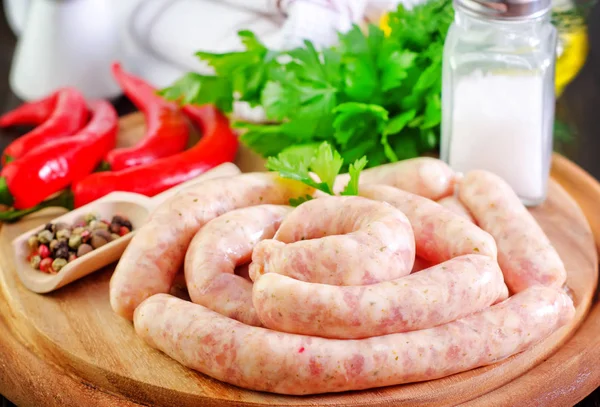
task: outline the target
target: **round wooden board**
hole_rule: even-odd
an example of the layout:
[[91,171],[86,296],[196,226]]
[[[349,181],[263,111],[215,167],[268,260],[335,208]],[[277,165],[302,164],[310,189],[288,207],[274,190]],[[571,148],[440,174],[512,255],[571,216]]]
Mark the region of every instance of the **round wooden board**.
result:
[[[48,210],[13,225],[4,225],[0,230],[0,330],[7,332],[0,336],[0,365],[7,374],[0,375],[0,392],[21,405],[156,405],[161,406],[322,405],[345,406],[425,405],[432,406],[467,404],[484,406],[497,405],[568,405],[578,401],[600,384],[600,372],[595,368],[600,360],[600,304],[592,302],[597,283],[597,254],[593,236],[600,237],[600,221],[593,212],[593,204],[600,200],[600,186],[579,168],[557,155],[555,160],[548,202],[532,211],[557,248],[568,269],[568,284],[575,298],[578,313],[573,323],[557,332],[537,346],[501,363],[433,381],[364,391],[303,397],[289,397],[249,391],[225,384],[185,368],[161,353],[150,348],[137,338],[130,323],[115,315],[109,307],[108,284],[114,266],[109,267],[48,295],[38,295],[27,290],[18,280],[13,266],[10,242],[13,237],[57,215],[58,211]],[[122,144],[130,144],[141,134],[140,117],[135,115],[122,120]],[[260,160],[242,150],[237,164],[244,170],[261,169]],[[570,191],[585,211],[592,228],[575,202],[558,183]],[[593,304],[592,314],[586,315]]]

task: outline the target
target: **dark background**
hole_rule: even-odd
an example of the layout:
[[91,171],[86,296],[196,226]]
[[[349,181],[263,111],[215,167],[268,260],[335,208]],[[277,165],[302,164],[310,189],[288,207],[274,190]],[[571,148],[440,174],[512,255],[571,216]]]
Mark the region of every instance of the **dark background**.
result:
[[[600,179],[600,121],[600,1],[590,13],[588,18],[589,30],[590,50],[586,64],[578,76],[567,88],[558,101],[557,110],[557,117],[571,128],[573,135],[572,141],[566,144],[562,143],[556,147],[562,153],[593,175],[596,179]],[[12,93],[9,88],[8,79],[12,56],[16,40],[8,26],[2,9],[0,13],[0,114],[17,106],[21,102]],[[580,407],[600,407],[600,388],[576,406]],[[0,134],[0,152],[20,133],[2,130]],[[120,114],[126,114],[134,110],[132,105],[122,97],[113,101]],[[0,407],[13,407],[14,405],[0,395]],[[9,372],[0,372],[0,374],[12,374]]]

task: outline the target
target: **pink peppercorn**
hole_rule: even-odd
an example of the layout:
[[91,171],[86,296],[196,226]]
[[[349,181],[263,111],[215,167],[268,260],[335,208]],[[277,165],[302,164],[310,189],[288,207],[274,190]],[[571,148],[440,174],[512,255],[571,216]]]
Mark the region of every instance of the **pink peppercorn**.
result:
[[51,258],[47,257],[48,258],[45,258],[40,262],[39,267],[40,271],[48,273],[51,273],[52,271],[52,264],[53,260]]
[[82,241],[87,242],[91,237],[91,232],[88,230],[84,230],[81,234]]
[[122,236],[123,236],[129,233],[130,232],[129,228],[125,227],[126,226],[121,226],[119,229],[119,235]]
[[38,251],[39,256],[43,259],[45,259],[49,257],[50,255],[50,251],[47,245],[43,245],[43,244],[39,246]]

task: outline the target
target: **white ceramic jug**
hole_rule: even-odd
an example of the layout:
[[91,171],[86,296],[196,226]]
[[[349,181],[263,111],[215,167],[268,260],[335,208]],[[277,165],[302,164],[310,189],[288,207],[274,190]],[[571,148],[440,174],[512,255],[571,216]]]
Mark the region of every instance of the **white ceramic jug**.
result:
[[12,64],[9,81],[12,91],[21,99],[30,100],[42,97],[63,86],[75,86],[88,98],[112,98],[118,96],[121,92],[110,72],[110,66],[113,61],[120,59],[120,37],[119,18],[115,14],[111,2],[104,0],[31,0],[27,8],[22,29],[18,28],[22,14],[7,14],[13,28],[20,33]]

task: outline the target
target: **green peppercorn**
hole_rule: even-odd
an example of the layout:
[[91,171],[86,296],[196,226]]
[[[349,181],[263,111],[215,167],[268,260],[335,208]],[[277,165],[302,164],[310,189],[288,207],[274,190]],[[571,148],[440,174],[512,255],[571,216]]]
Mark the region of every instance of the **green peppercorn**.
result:
[[36,255],[31,257],[30,262],[31,267],[35,268],[33,269],[38,269],[42,259],[41,258],[39,255]]
[[68,244],[69,247],[75,250],[81,245],[82,241],[82,237],[79,235],[74,234],[70,236]]
[[111,233],[111,241],[115,240],[121,237],[119,234],[115,233]]
[[72,235],[81,235],[85,230],[85,228],[83,227],[77,227],[72,230]]
[[86,224],[90,224],[93,221],[97,220],[99,217],[97,214],[93,213],[89,213],[85,215],[84,220]]
[[38,248],[39,244],[39,243],[38,239],[36,235],[32,235],[28,240],[28,244],[31,249],[35,250]]
[[68,263],[66,259],[62,258],[56,258],[52,263],[52,269],[56,272],[58,272]]
[[68,239],[71,235],[71,231],[68,229],[61,229],[56,232],[56,235],[57,239]]
[[54,237],[52,232],[48,230],[45,229],[38,233],[37,237],[39,242],[43,244],[47,244],[51,242],[52,241]]
[[91,222],[90,222],[89,226],[91,230],[107,230],[109,229],[109,225],[101,221],[95,220]]

